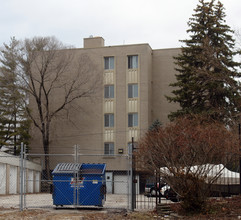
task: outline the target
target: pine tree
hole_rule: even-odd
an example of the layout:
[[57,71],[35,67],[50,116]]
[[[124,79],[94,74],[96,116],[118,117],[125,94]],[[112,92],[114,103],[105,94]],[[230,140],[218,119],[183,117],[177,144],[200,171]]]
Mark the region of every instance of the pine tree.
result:
[[24,94],[20,91],[18,79],[16,71],[16,61],[14,55],[17,49],[18,42],[13,38],[9,46],[5,45],[1,51],[1,55],[0,62],[1,63],[0,70],[0,148],[5,147],[9,148],[9,151],[16,154],[22,141],[27,145],[30,137],[28,132],[30,124],[28,119],[26,115],[24,104]]
[[161,129],[162,124],[161,123],[158,119],[156,119],[149,128],[149,131],[157,131],[160,127]]
[[239,103],[240,103],[239,84],[240,74],[237,69],[241,64],[232,60],[236,54],[234,51],[234,40],[232,36],[233,32],[225,22],[225,18],[224,7],[219,0],[216,5],[214,0],[207,2],[200,0],[195,11],[192,18],[190,18],[188,24],[189,28],[187,31],[190,35],[190,39],[180,41],[186,45],[181,48],[181,54],[175,58],[177,67],[176,69],[179,73],[176,76],[177,81],[169,86],[176,87],[173,91],[174,96],[166,98],[171,102],[175,102],[180,104],[180,110],[173,112],[168,116],[172,120],[186,114],[203,114],[215,120],[221,121],[226,124],[230,124],[234,122],[234,118],[240,110]]

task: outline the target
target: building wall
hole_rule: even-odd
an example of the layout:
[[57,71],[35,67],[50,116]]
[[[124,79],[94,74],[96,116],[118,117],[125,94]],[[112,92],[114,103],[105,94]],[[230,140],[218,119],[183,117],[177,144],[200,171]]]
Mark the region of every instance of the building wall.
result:
[[[85,43],[85,48],[71,50],[75,55],[75,59],[82,55],[87,55],[90,59],[94,67],[88,71],[99,79],[100,84],[94,98],[90,99],[82,99],[74,103],[75,108],[71,107],[52,122],[50,153],[67,154],[74,153],[74,145],[78,144],[81,147],[79,153],[89,156],[81,156],[78,162],[97,163],[107,163],[107,170],[128,170],[128,162],[126,158],[121,156],[128,153],[128,145],[131,141],[131,136],[136,141],[146,132],[148,128],[155,119],[159,119],[162,123],[166,123],[168,113],[176,107],[168,103],[164,96],[170,94],[171,88],[167,85],[175,79],[175,73],[172,56],[177,54],[178,49],[156,50],[152,50],[148,44],[128,45],[103,47],[104,42],[102,38],[89,38]],[[33,139],[31,145],[31,153],[42,153],[41,137],[39,132],[33,127]],[[50,160],[52,169],[60,162],[69,162],[73,161],[74,156],[58,157],[57,156]],[[128,84],[138,83],[138,97],[129,99],[128,96]],[[114,127],[108,128],[104,127],[104,115],[107,113],[114,113]],[[138,113],[138,127],[128,127],[128,113]],[[98,154],[104,154],[104,144],[110,142],[114,142],[114,155],[94,156]],[[138,68],[132,69],[128,69],[128,55],[138,55]],[[104,99],[104,85],[114,85],[114,98],[108,99]],[[114,70],[105,70],[104,65],[104,57],[114,57]],[[52,104],[58,103],[61,92],[59,91],[53,94]],[[123,154],[119,153],[119,149],[123,149]],[[35,108],[33,101],[29,103]],[[90,43],[93,39],[93,45]],[[69,51],[62,51],[63,53]],[[72,77],[68,71],[69,76]]]
[[176,111],[178,109],[178,105],[173,103],[168,102],[165,96],[172,96],[172,90],[175,88],[168,86],[176,80],[175,75],[176,73],[174,61],[173,57],[177,56],[181,51],[177,48],[173,49],[167,49],[153,50],[152,63],[153,70],[152,73],[152,121],[159,119],[162,124],[165,124],[169,122],[168,118],[168,114],[172,111]]

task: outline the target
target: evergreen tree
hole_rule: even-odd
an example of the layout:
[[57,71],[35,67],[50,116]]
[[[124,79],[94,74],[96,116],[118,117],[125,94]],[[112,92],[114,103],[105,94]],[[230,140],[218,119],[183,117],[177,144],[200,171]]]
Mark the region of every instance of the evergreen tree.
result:
[[234,62],[233,58],[235,54],[234,49],[234,40],[232,36],[233,32],[225,22],[225,18],[224,7],[219,0],[215,5],[215,0],[206,3],[204,0],[199,0],[199,3],[192,18],[190,18],[188,24],[189,28],[187,31],[190,35],[190,39],[182,40],[185,46],[181,48],[181,54],[175,58],[177,67],[176,69],[179,73],[176,76],[177,81],[169,86],[174,86],[173,97],[167,97],[168,101],[179,103],[181,108],[178,111],[170,113],[169,118],[172,120],[180,116],[187,114],[203,114],[215,120],[221,121],[226,124],[230,124],[234,122],[234,118],[240,110],[239,103],[240,103],[239,84],[240,74],[237,69],[241,63]]
[[23,99],[25,98],[24,94],[20,91],[18,79],[16,72],[16,61],[14,55],[17,51],[18,42],[13,38],[9,46],[4,44],[4,48],[1,50],[1,54],[0,63],[1,63],[0,70],[0,148],[4,147],[8,147],[10,152],[17,154],[17,152],[21,142],[28,144],[29,139],[30,137],[28,132],[30,124],[25,111],[25,105]]
[[158,119],[156,119],[149,128],[149,131],[157,131],[160,127],[161,129],[162,124],[161,123]]

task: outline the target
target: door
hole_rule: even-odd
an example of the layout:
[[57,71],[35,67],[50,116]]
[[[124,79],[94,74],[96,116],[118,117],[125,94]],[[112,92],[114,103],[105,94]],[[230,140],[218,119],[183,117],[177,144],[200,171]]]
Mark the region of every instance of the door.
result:
[[115,175],[114,178],[114,193],[117,194],[128,194],[128,176],[126,175]]
[[111,172],[106,172],[106,191],[108,194],[112,194],[113,192],[113,173]]
[[28,170],[27,175],[28,175],[27,180],[27,192],[29,193],[33,193],[33,179],[34,181],[33,176],[33,170]]
[[9,193],[12,194],[17,194],[17,174],[18,176],[17,171],[17,167],[13,166],[10,166],[9,181]]
[[38,192],[40,192],[40,172],[39,171],[35,171],[35,182],[34,185],[35,183],[34,189],[35,187],[35,193]]
[[0,162],[0,194],[6,194],[6,164],[1,164]]

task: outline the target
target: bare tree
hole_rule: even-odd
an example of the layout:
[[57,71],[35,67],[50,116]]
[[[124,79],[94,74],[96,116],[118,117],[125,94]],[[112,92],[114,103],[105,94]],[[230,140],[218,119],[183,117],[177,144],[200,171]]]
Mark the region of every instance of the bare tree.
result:
[[54,118],[58,117],[60,113],[76,100],[90,97],[96,93],[100,81],[97,76],[95,66],[91,61],[88,56],[84,54],[77,56],[75,50],[66,47],[54,37],[36,37],[32,39],[26,39],[18,44],[18,51],[15,55],[15,59],[17,63],[17,72],[21,81],[22,88],[26,95],[29,96],[29,104],[26,110],[35,127],[41,132],[42,138],[42,143],[45,156],[45,167],[48,179],[50,179],[49,154],[50,137],[51,123]]
[[216,182],[225,166],[222,166],[210,175],[214,168],[218,164],[226,164],[234,159],[234,158],[238,153],[239,146],[238,135],[226,129],[221,123],[213,121],[213,122],[208,121],[201,118],[192,116],[192,120],[186,117],[181,119],[181,118],[165,127],[160,127],[156,130],[148,132],[141,140],[139,144],[139,150],[137,155],[143,167],[153,173],[154,170],[159,171],[161,176],[182,199],[182,204],[183,208],[189,211],[201,211],[205,204],[211,185]]

